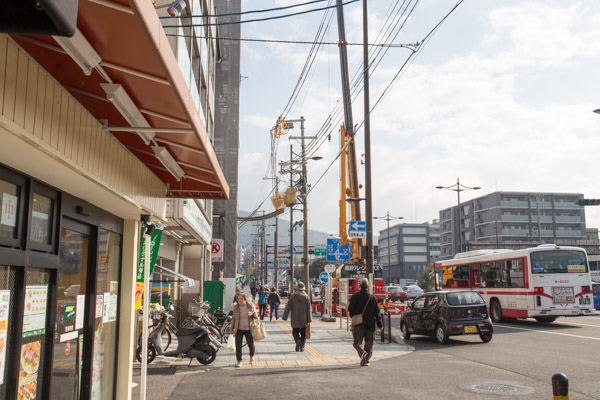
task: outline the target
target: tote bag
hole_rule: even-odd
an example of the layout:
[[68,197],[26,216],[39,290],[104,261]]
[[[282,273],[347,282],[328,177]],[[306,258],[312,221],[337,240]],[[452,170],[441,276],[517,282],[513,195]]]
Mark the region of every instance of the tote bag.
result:
[[264,326],[260,321],[256,320],[255,320],[252,325],[251,332],[252,336],[255,341],[259,341],[265,339],[266,335],[265,327]]
[[362,313],[360,314],[355,315],[351,317],[351,325],[354,326],[362,325],[363,323],[363,315],[369,303],[371,297],[369,295],[369,298],[364,308]]

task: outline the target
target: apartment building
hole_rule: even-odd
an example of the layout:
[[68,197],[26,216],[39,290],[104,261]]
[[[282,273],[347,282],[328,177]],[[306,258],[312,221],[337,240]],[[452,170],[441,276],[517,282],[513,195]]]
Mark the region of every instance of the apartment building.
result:
[[416,280],[421,273],[426,269],[430,261],[429,238],[429,224],[399,224],[386,229],[379,231],[379,262],[383,269],[383,277],[387,283],[399,283],[401,279],[407,279]]

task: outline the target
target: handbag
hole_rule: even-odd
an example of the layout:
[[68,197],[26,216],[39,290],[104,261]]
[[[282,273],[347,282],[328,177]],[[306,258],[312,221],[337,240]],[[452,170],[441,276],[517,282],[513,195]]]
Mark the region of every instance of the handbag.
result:
[[264,326],[259,320],[255,320],[252,324],[251,331],[252,336],[255,341],[259,341],[265,339],[266,335],[265,327]]
[[305,335],[306,339],[310,339],[311,337],[311,325],[309,322],[306,326]]
[[369,296],[369,298],[364,308],[362,313],[360,314],[355,315],[351,317],[351,325],[354,326],[362,325],[363,323],[363,315],[369,303],[371,296]]
[[230,334],[227,340],[227,341],[223,347],[229,351],[232,352],[236,351],[235,350],[235,340],[233,335],[231,334]]

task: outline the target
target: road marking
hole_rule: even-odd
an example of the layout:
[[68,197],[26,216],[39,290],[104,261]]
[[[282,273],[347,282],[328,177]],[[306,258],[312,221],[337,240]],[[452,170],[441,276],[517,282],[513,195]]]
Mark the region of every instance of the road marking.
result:
[[531,331],[549,334],[579,338],[595,340],[599,340],[600,342],[600,338],[596,337],[591,337],[578,335],[568,334],[556,332],[545,331],[541,330],[525,328],[521,328],[512,326],[499,324],[495,324],[495,326],[498,326],[510,329],[520,330],[527,331]]
[[580,326],[586,326],[591,327],[600,328],[600,325],[584,324],[580,323],[564,322],[558,322],[558,324],[563,325]]

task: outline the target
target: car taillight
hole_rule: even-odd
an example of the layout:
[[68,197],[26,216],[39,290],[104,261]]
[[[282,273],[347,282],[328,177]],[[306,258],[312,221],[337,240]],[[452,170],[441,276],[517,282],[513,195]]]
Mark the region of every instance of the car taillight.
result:
[[534,290],[535,293],[542,293],[544,292],[543,287],[535,287]]
[[455,324],[457,325],[453,325],[452,324],[451,329],[455,330],[453,329],[462,329],[463,327],[463,325],[461,324]]
[[479,324],[480,329],[481,328],[485,328],[489,327],[489,323],[486,322],[484,323]]
[[206,334],[211,335],[211,332],[209,331],[206,332],[208,333]]
[[585,292],[589,292],[590,290],[590,286],[582,286],[582,291]]

